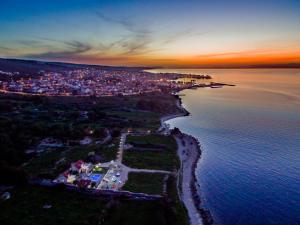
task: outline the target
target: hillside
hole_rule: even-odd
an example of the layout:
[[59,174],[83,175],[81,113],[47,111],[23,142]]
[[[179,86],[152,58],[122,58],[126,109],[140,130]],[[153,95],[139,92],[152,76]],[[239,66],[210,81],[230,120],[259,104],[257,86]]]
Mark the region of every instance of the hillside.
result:
[[[75,64],[70,63],[54,62],[48,62],[32,60],[9,59],[0,58],[0,71],[10,73],[14,73],[18,72],[19,73],[13,76],[24,77],[35,76],[39,74],[40,71],[51,72],[62,72],[68,70],[73,70],[77,69],[90,68],[101,69],[110,71],[111,70],[122,70],[137,71],[145,69],[149,69],[150,68],[138,67],[120,67],[97,65]],[[5,79],[5,74],[0,74],[0,79]]]

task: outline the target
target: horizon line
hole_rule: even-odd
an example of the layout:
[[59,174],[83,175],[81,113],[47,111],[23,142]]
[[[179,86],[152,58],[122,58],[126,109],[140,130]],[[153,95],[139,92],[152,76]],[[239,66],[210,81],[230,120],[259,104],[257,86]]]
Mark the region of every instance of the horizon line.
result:
[[270,64],[267,63],[253,64],[235,65],[234,63],[230,65],[223,64],[207,65],[184,66],[184,65],[180,66],[176,65],[164,66],[155,65],[151,66],[147,65],[129,65],[119,64],[115,65],[111,64],[105,64],[85,63],[75,62],[66,60],[58,61],[34,59],[22,58],[12,58],[0,57],[0,59],[6,60],[10,60],[29,61],[27,62],[33,61],[37,62],[54,63],[60,63],[78,65],[96,66],[113,67],[122,67],[133,68],[156,69],[295,69],[299,68],[300,70],[300,62],[298,63],[280,63],[274,64],[270,63]]

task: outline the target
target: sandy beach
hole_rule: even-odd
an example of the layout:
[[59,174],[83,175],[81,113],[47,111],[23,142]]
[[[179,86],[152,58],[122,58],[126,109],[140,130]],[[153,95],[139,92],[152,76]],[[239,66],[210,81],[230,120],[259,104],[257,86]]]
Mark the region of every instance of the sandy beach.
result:
[[194,170],[200,156],[200,150],[197,141],[192,137],[185,134],[180,134],[175,136],[176,141],[178,146],[178,155],[181,161],[180,176],[182,180],[179,183],[180,187],[179,188],[181,191],[180,196],[181,194],[181,199],[184,203],[187,209],[191,225],[202,225],[203,221],[199,212],[195,204],[194,197],[193,188],[192,184],[195,182],[194,177],[195,170]]
[[[199,141],[194,137],[190,135],[185,134],[180,131],[174,135],[178,147],[177,152],[178,156],[181,162],[180,170],[178,172],[178,188],[179,196],[181,200],[184,204],[187,210],[191,225],[210,225],[213,221],[210,213],[201,207],[201,200],[198,194],[198,190],[199,186],[197,182],[195,173],[198,162],[201,156],[201,149]],[[166,130],[170,130],[166,122],[167,121],[178,117],[191,115],[182,105],[179,97],[176,103],[183,113],[168,115],[161,117],[161,129]]]

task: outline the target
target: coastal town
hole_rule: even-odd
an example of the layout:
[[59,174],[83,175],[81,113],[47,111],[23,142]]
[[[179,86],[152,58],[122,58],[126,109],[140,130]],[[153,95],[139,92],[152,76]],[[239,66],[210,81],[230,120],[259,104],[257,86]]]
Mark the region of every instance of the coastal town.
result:
[[[153,206],[142,213],[147,217],[157,214],[177,225],[213,224],[209,212],[202,208],[197,192],[196,179],[194,172],[201,154],[200,145],[196,139],[183,133],[178,128],[171,129],[166,122],[172,118],[190,115],[181,104],[178,91],[185,89],[192,89],[200,87],[220,87],[225,84],[203,83],[212,78],[208,75],[200,75],[169,73],[153,73],[137,70],[132,71],[115,69],[105,70],[86,68],[51,72],[39,72],[37,76],[22,76],[22,74],[6,72],[1,84],[0,109],[2,127],[0,133],[6,133],[5,126],[10,132],[3,144],[11,147],[16,140],[25,144],[21,146],[12,147],[15,156],[4,152],[3,157],[12,161],[12,165],[17,165],[18,169],[10,165],[2,165],[5,175],[15,186],[1,186],[1,199],[6,204],[13,204],[15,208],[26,198],[35,199],[34,195],[41,195],[37,199],[47,197],[37,206],[46,211],[54,208],[63,210],[62,197],[47,199],[52,195],[44,193],[49,191],[58,196],[70,195],[68,205],[76,205],[80,197],[89,202],[91,212],[98,202],[102,201],[104,210],[117,217],[125,216],[117,206],[129,207],[131,204],[133,213],[140,207]],[[105,220],[109,224],[114,224],[107,214],[96,214],[99,220]],[[26,201],[28,210],[36,210],[30,201]],[[3,216],[10,220],[9,212]],[[67,221],[73,224],[73,218]],[[15,122],[11,123],[12,118]]]
[[[197,80],[208,80],[212,77],[208,75],[177,74],[175,73],[153,73],[142,71],[137,71],[119,70],[113,71],[85,68],[87,69],[79,69],[60,72],[51,72],[39,71],[39,76],[34,78],[30,77],[14,79],[18,77],[18,73],[11,72],[11,73],[0,71],[1,74],[5,75],[10,78],[4,81],[0,81],[0,90],[3,91],[32,94],[46,95],[51,96],[55,95],[68,96],[106,96],[129,95],[133,95],[152,92],[160,92],[166,89],[178,90],[193,87],[197,85]],[[188,82],[184,82],[178,78],[190,78]]]

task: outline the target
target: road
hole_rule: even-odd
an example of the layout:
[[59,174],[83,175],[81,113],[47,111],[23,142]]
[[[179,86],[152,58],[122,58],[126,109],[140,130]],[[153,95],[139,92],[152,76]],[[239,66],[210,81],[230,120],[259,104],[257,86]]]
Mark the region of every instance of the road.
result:
[[116,162],[121,163],[122,163],[124,148],[124,146],[126,142],[126,138],[128,134],[129,133],[122,133],[120,137],[119,149],[118,150],[117,155]]
[[[133,168],[127,166],[122,163],[124,151],[124,147],[126,143],[126,138],[128,134],[129,133],[122,133],[120,137],[119,147],[118,150],[116,159],[114,163],[115,165],[120,167],[121,168],[120,177],[122,184],[120,187],[120,188],[125,184],[128,179],[128,175],[130,172],[137,173],[154,173],[165,174],[167,175],[172,173],[170,171],[160,170],[143,169]],[[101,163],[101,166],[104,167],[109,167],[111,164],[111,162],[104,162],[106,163]]]

